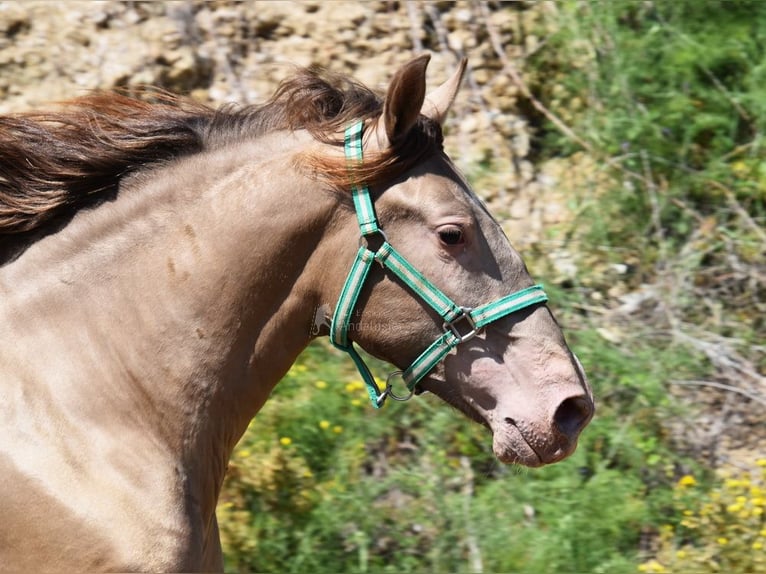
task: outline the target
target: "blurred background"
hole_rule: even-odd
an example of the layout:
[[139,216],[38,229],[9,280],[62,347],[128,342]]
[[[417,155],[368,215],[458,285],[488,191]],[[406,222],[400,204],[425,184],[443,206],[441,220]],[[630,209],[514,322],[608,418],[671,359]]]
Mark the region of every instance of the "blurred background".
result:
[[[573,457],[557,465],[535,470],[501,466],[493,459],[490,434],[428,395],[373,412],[351,363],[321,340],[309,347],[250,426],[233,456],[218,510],[228,572],[401,572],[416,571],[556,573],[766,572],[766,206],[766,3],[759,0],[430,2],[412,1],[0,2],[0,113],[18,112],[99,89],[155,84],[212,104],[263,102],[297,66],[321,65],[382,91],[398,66],[424,50],[433,54],[429,72],[432,87],[445,79],[464,54],[470,65],[465,84],[446,126],[446,147],[550,294],[554,310],[595,389],[598,411]],[[375,372],[384,378],[388,366],[376,363]]]

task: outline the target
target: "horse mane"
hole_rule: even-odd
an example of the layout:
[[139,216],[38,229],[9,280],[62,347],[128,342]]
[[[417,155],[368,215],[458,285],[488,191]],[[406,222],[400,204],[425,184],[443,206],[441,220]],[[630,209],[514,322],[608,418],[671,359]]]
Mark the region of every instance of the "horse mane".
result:
[[[122,178],[180,157],[251,139],[275,130],[307,130],[319,141],[342,146],[342,130],[349,123],[360,120],[378,120],[382,111],[382,100],[369,89],[344,76],[328,74],[317,69],[305,69],[281,83],[272,98],[264,104],[245,106],[225,105],[216,109],[184,97],[157,90],[142,90],[134,97],[118,91],[94,93],[61,103],[57,110],[0,116],[0,236],[27,235],[70,218],[83,207],[96,205],[115,195]],[[305,157],[303,163],[315,176],[338,188],[348,188],[351,181],[373,185],[406,170],[433,150],[441,148],[441,131],[437,123],[422,117],[409,137],[386,152],[367,159],[351,173],[344,159],[325,157]]]

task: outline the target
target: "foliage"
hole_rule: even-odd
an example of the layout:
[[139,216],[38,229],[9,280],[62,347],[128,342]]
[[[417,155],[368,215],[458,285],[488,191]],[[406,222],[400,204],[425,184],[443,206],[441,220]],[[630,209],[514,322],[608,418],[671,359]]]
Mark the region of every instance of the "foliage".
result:
[[[605,348],[595,333],[582,332],[574,342],[586,367],[602,379],[602,373],[620,373],[618,378],[599,389],[601,414],[590,426],[577,453],[564,463],[526,472],[495,463],[488,432],[427,397],[373,411],[350,362],[324,342],[313,344],[301,357],[252,424],[234,454],[218,511],[229,571],[355,572],[378,571],[490,571],[539,572],[556,564],[560,572],[633,572],[641,526],[663,502],[663,490],[647,488],[648,474],[655,485],[672,486],[676,470],[666,464],[668,449],[659,441],[649,440],[669,407],[653,376],[639,372],[646,359],[642,351],[628,361],[612,348]],[[672,352],[655,362],[658,371],[679,358]],[[376,363],[376,371],[384,372],[384,366]]]
[[708,489],[702,487],[692,475],[686,475],[681,478],[674,489],[672,523],[664,524],[660,527],[659,544],[655,557],[639,565],[638,570],[642,572],[661,574],[665,572],[699,574],[726,572],[763,572],[766,567],[766,459],[758,459],[755,466],[761,471],[755,476],[743,471],[722,473],[721,480]]
[[[736,237],[730,253],[749,264],[761,258],[764,236],[753,222],[766,216],[766,164],[763,160],[763,137],[766,118],[766,4],[757,1],[705,2],[682,0],[647,2],[614,2],[604,1],[562,3],[551,18],[556,31],[548,37],[549,49],[540,51],[529,64],[539,85],[540,97],[572,125],[575,132],[590,145],[589,150],[614,172],[613,184],[587,205],[584,219],[596,221],[587,240],[599,245],[632,250],[633,260],[644,266],[657,264],[668,251],[678,248],[706,223],[724,236]],[[569,154],[580,145],[550,124],[543,124],[538,146],[542,157]],[[720,251],[712,249],[713,260]]]

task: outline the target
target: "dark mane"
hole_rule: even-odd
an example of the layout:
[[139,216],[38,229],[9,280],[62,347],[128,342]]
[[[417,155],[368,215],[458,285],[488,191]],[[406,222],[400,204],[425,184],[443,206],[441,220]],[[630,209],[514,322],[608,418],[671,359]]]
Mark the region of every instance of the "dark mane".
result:
[[[372,91],[346,77],[329,75],[315,70],[304,70],[281,84],[272,98],[264,105],[240,107],[229,105],[216,109],[166,92],[148,91],[135,98],[116,92],[100,92],[63,103],[59,110],[0,116],[0,236],[25,235],[67,218],[83,207],[94,205],[115,194],[122,177],[181,156],[219,148],[275,130],[308,130],[317,140],[338,144],[337,136],[347,124],[356,120],[375,120],[381,115],[382,101]],[[441,145],[441,132],[438,124],[422,118],[410,137],[388,153],[365,159],[365,164],[352,175],[355,180],[374,184],[410,166]],[[304,163],[320,178],[337,187],[348,187],[350,175],[345,161],[320,157],[307,157]]]

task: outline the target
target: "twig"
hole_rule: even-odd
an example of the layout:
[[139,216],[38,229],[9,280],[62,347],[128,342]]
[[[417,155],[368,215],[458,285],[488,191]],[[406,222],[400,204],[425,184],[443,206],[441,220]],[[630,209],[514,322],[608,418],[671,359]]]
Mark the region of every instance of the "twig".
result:
[[692,380],[670,380],[669,382],[673,384],[688,386],[704,386],[716,388],[739,394],[763,405],[766,406],[766,399],[761,398],[758,396],[733,386],[722,383],[712,381]]
[[440,50],[444,52],[451,52],[448,39],[448,33],[442,21],[437,7],[430,2],[426,2],[424,9],[431,21],[433,25],[439,42]]
[[759,238],[762,242],[766,243],[766,232],[752,219],[750,215],[741,205],[736,199],[735,194],[728,188],[719,182],[713,180],[709,180],[710,184],[724,192],[730,205]]
[[756,371],[755,367],[729,348],[724,337],[717,337],[718,341],[714,343],[694,337],[685,332],[680,325],[674,325],[672,336],[701,351],[707,356],[711,363],[727,375],[735,374],[729,379],[743,379],[766,389],[766,378]]
[[410,34],[412,39],[413,47],[416,53],[419,53],[423,51],[423,45],[419,35],[422,28],[422,22],[417,9],[415,0],[407,0],[406,5],[408,15],[410,22]]
[[483,18],[489,37],[490,42],[504,69],[510,76],[514,83],[524,96],[529,100],[532,105],[559,129],[566,136],[588,151],[593,152],[591,145],[579,136],[561,120],[541,103],[532,93],[505,53],[498,33],[495,27],[492,23],[486,2],[478,2],[478,6]]
[[483,562],[481,550],[475,532],[472,522],[470,508],[474,492],[474,474],[468,458],[463,455],[460,459],[461,467],[464,473],[465,481],[463,487],[463,518],[466,531],[466,542],[471,568],[471,572],[478,574],[483,572]]
[[505,53],[498,33],[491,21],[486,2],[478,2],[488,33],[490,42],[503,67],[503,71],[509,74],[510,78],[522,94],[532,105],[538,111],[556,127],[559,131],[594,157],[600,159],[609,166],[619,171],[630,178],[637,180],[648,186],[653,185],[644,176],[626,168],[610,157],[599,152],[587,141],[581,137],[563,121],[551,111],[535,97]]
[[654,234],[661,251],[661,259],[665,260],[665,245],[664,241],[665,237],[664,231],[661,220],[661,210],[657,190],[651,168],[651,162],[645,149],[642,149],[640,155],[644,172],[644,177],[648,184],[645,186],[648,193],[651,206],[651,218],[654,229]]

